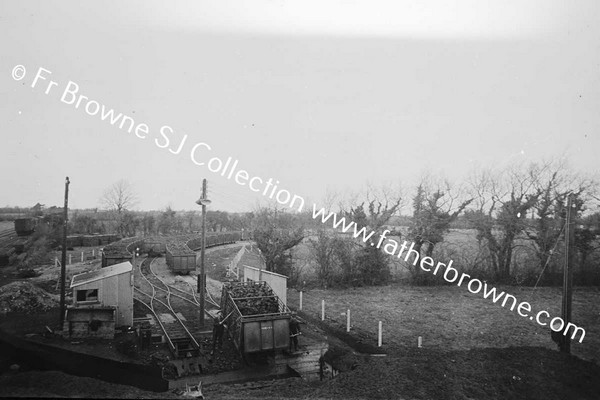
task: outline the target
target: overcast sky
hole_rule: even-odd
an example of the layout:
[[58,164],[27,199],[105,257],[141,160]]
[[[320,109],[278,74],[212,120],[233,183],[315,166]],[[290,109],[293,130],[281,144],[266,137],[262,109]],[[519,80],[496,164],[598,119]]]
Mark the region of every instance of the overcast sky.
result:
[[[211,146],[197,151],[197,161],[232,157],[251,176],[280,181],[280,187],[318,203],[327,190],[359,190],[366,182],[410,185],[426,170],[459,180],[474,168],[567,156],[575,169],[598,174],[600,143],[600,6],[598,1],[365,1],[285,1],[105,2],[53,1],[25,2],[0,0],[0,115],[2,122],[0,156],[0,205],[62,205],[64,176],[71,178],[70,205],[75,208],[97,207],[102,191],[121,178],[133,183],[140,199],[137,209],[195,209],[203,178],[208,178],[211,209],[250,210],[261,196],[192,162],[189,151],[199,142]],[[79,85],[79,93],[150,128],[144,139],[85,112],[85,98],[78,109],[60,100],[69,80]],[[172,127],[170,147],[174,149],[187,134],[181,153],[173,154],[157,145],[165,141],[158,131],[165,125]],[[27,68],[24,78],[16,81],[11,75],[16,64]],[[32,82],[40,66],[50,72],[32,88]],[[45,95],[49,81],[57,82]]]

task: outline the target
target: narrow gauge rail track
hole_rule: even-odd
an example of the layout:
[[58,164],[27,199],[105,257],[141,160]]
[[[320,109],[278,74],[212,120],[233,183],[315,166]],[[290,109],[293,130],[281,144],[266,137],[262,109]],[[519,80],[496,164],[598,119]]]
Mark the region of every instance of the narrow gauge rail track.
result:
[[6,230],[4,231],[0,231],[0,247],[9,245],[18,240],[18,236],[14,230]]
[[[142,279],[138,280],[140,288],[135,287],[134,298],[149,309],[153,314],[165,335],[168,344],[175,357],[180,358],[199,356],[200,346],[188,328],[173,308],[171,304],[171,296],[173,296],[169,287],[157,276],[152,272],[151,265],[154,260],[146,259],[139,265],[139,272]],[[178,297],[191,302],[191,301],[180,296],[175,295],[174,297]]]
[[[170,296],[180,299],[196,306],[200,305],[199,299],[195,292],[195,289],[188,281],[187,284],[191,290],[189,292],[168,284],[155,273],[152,269],[151,262],[147,267],[148,274],[144,275],[143,270],[140,270],[141,274],[147,279],[155,283],[154,285],[155,289],[170,294]],[[218,308],[221,306],[217,303],[216,303],[208,291],[205,291],[206,295],[206,301]]]
[[0,239],[4,238],[8,238],[14,235],[16,236],[16,232],[12,229],[5,229],[7,230],[0,231]]
[[[167,285],[170,289],[178,292],[182,295],[173,294],[174,296],[179,297],[189,302],[193,302],[195,304],[199,306],[200,304],[198,297],[196,294],[196,290],[193,285],[188,282],[186,282],[190,289],[189,292],[176,287],[171,285]],[[212,297],[207,289],[205,292],[206,296],[205,300],[207,302],[215,307],[219,308],[220,306]],[[191,297],[190,295],[191,292]]]

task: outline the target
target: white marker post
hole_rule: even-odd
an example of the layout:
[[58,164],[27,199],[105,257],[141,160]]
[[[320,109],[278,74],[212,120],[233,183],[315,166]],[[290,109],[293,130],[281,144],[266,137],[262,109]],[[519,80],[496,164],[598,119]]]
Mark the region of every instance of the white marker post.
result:
[[72,263],[72,254],[69,254],[69,265],[73,264]]
[[95,249],[92,249],[92,256],[95,260]]
[[381,347],[382,345],[382,321],[379,321],[378,328],[378,347]]
[[422,338],[420,335],[418,338],[418,348],[421,348],[422,346]]
[[324,321],[325,317],[325,300],[322,300],[321,307],[322,305],[321,310],[321,320]]
[[350,309],[348,309],[347,312],[347,318],[346,331],[349,332],[350,332]]
[[82,250],[81,255],[81,262],[84,262],[84,253]]
[[299,298],[299,310],[302,310],[303,302],[303,293],[304,292],[300,291]]
[[58,258],[55,257],[55,266],[57,269],[58,265]]

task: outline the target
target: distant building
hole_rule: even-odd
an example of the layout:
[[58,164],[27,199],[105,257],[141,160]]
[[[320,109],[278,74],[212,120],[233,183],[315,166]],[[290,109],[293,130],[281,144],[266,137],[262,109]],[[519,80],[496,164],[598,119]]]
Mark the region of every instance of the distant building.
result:
[[98,270],[73,276],[70,287],[73,291],[73,305],[67,308],[63,332],[65,337],[89,337],[112,338],[116,327],[127,326],[133,326],[133,278],[132,263],[124,262]]

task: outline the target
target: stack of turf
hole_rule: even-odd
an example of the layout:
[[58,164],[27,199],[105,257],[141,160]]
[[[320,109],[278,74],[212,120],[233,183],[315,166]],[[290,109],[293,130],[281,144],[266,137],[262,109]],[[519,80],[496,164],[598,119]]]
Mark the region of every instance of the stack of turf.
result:
[[0,312],[10,312],[31,313],[47,311],[59,305],[56,295],[52,295],[40,288],[28,282],[22,281],[16,281],[0,287]]
[[240,311],[243,316],[279,313],[279,302],[272,289],[264,282],[247,282],[245,283],[235,283],[229,284],[227,289],[231,297]]

